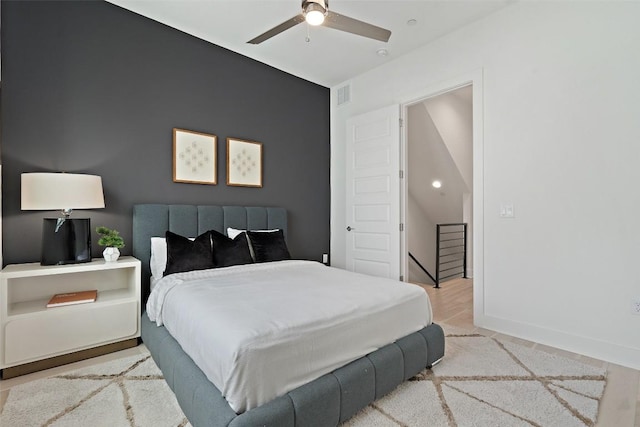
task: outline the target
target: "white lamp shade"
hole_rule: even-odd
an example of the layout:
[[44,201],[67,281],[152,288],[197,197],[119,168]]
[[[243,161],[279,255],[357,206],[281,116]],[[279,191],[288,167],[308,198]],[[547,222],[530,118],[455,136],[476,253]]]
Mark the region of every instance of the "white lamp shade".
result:
[[105,208],[101,176],[65,173],[22,173],[21,178],[21,210],[52,210]]

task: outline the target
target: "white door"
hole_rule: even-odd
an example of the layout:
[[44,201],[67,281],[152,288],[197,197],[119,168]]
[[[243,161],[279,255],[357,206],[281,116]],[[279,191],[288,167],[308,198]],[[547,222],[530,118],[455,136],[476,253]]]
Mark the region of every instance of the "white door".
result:
[[357,116],[347,121],[347,175],[346,252],[346,263],[349,270],[372,275],[399,279],[400,271],[400,188],[399,183],[400,105],[393,105],[382,109]]

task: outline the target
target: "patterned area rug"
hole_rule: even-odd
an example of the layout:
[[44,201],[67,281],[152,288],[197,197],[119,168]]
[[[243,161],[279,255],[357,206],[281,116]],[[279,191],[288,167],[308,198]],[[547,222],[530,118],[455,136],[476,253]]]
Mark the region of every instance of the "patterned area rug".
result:
[[602,397],[606,381],[606,370],[516,344],[445,326],[446,338],[445,358],[431,370],[426,370],[400,386],[392,393],[375,402],[346,423],[349,427],[380,426],[562,426],[593,426],[597,419],[599,402]]
[[[593,426],[597,418],[599,401],[604,391],[606,371],[565,358],[507,342],[445,326],[447,335],[445,359],[431,370],[426,370],[397,388],[394,392],[370,405],[345,424],[350,427],[395,426]],[[0,423],[3,427],[22,426],[125,426],[130,427],[190,426],[180,409],[176,400],[150,356],[141,355],[126,358],[75,371],[68,374],[35,381],[12,388],[0,416]]]

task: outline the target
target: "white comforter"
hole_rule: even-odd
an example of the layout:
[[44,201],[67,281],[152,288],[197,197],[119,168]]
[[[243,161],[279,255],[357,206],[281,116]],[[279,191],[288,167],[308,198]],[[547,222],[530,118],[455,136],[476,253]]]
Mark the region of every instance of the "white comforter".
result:
[[157,282],[147,304],[147,313],[151,320],[165,327],[223,395],[234,410],[239,413],[265,403],[431,323],[431,308],[426,292],[418,286],[391,280],[358,274],[308,261],[281,261],[175,274],[164,277]]

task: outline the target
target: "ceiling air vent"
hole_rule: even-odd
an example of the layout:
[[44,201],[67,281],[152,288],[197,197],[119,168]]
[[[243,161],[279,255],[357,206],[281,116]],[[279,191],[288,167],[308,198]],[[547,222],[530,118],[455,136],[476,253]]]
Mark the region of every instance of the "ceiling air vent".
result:
[[348,84],[346,85],[338,88],[337,91],[337,106],[340,106],[350,102],[350,85]]

